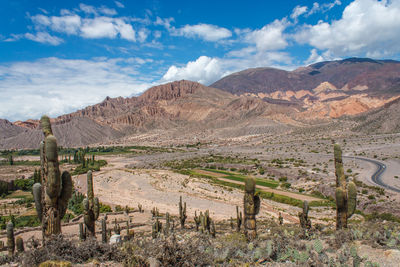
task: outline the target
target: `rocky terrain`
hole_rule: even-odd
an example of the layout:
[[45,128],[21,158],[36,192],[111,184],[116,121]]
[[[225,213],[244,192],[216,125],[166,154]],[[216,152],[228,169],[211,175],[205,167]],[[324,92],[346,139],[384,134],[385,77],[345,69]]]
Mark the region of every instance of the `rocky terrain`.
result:
[[[158,138],[167,136],[177,140],[178,135],[185,139],[199,139],[206,136],[215,139],[235,138],[246,135],[278,132],[283,133],[295,128],[299,129],[317,126],[330,124],[334,125],[340,119],[343,130],[355,132],[382,132],[389,133],[398,131],[397,114],[398,99],[400,95],[400,63],[396,61],[351,58],[343,60],[318,63],[291,71],[287,71],[270,68],[249,69],[226,76],[208,87],[195,82],[183,80],[152,87],[138,97],[122,98],[107,98],[102,102],[71,113],[60,116],[51,120],[55,125],[55,133],[63,146],[84,146],[92,144],[128,144],[133,140],[143,139],[144,136]],[[0,149],[21,148],[37,148],[39,140],[38,120],[10,122],[0,119]]]
[[305,109],[305,113],[301,111],[300,116],[308,119],[328,117],[335,118],[345,115],[355,115],[383,105],[399,97],[400,93],[400,62],[389,60],[377,60],[357,58],[351,58],[343,60],[322,62],[317,63],[291,71],[287,71],[270,68],[260,68],[250,69],[228,75],[210,86],[239,95],[252,95],[268,101],[280,101],[289,105],[296,105]]

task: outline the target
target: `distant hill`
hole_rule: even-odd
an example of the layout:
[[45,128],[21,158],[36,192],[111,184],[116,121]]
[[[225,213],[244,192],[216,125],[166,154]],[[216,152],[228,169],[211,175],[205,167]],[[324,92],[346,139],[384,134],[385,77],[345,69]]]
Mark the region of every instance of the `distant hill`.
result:
[[367,133],[371,134],[392,133],[400,133],[400,98],[395,100],[388,103],[381,107],[362,114],[355,117],[355,120],[360,124],[353,129],[353,131]]
[[[116,139],[136,133],[143,133],[153,130],[181,129],[186,132],[225,127],[236,126],[240,123],[250,123],[254,120],[262,120],[258,127],[264,127],[268,125],[273,125],[276,121],[283,124],[289,124],[294,122],[286,115],[296,112],[293,108],[289,106],[268,103],[257,98],[244,96],[239,97],[221,90],[205,86],[195,82],[183,80],[152,87],[138,97],[124,98],[107,98],[102,102],[52,120],[54,131],[60,145],[65,146],[82,146],[102,142],[111,142]],[[28,125],[24,121],[17,124],[27,128],[13,125],[17,130],[13,136],[0,140],[0,148],[26,148],[37,147],[42,137],[37,121],[30,120]],[[32,129],[32,125],[38,125]],[[21,133],[19,129],[24,129]]]
[[253,95],[269,101],[273,100],[283,100],[301,106],[307,110],[306,117],[339,117],[343,115],[355,115],[383,105],[391,101],[400,94],[400,62],[391,60],[376,60],[365,58],[350,58],[342,60],[321,62],[297,69],[293,71],[288,71],[271,68],[261,68],[249,69],[229,75],[216,82],[210,86],[238,95]]

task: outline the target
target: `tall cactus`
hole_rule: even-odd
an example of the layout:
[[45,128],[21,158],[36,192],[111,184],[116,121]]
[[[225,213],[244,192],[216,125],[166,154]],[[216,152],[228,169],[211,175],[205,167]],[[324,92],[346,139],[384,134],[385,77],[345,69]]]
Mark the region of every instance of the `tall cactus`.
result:
[[259,212],[260,206],[260,199],[258,195],[255,195],[256,183],[255,178],[246,178],[245,181],[244,207],[244,226],[246,237],[250,241],[255,239],[257,235],[256,230],[256,216]]
[[187,217],[186,212],[186,203],[185,201],[183,205],[182,202],[182,196],[180,196],[179,207],[179,217],[181,225],[182,230],[184,227],[185,221]]
[[68,202],[72,194],[73,185],[71,175],[66,171],[60,174],[57,149],[57,141],[52,132],[49,116],[48,118],[45,114],[41,119],[40,124],[45,137],[44,141],[42,141],[40,145],[41,172],[41,184],[37,183],[33,186],[33,194],[35,201],[36,210],[39,218],[42,223],[42,231],[43,239],[47,239],[53,236],[61,233],[61,220],[64,216],[67,209]]
[[13,256],[15,249],[15,245],[14,230],[14,226],[12,222],[9,222],[7,225],[7,247],[9,256]]
[[242,212],[239,212],[239,208],[240,207],[236,206],[237,219],[237,223],[236,227],[237,226],[236,228],[237,232],[240,232],[240,230],[242,222]]
[[84,211],[85,209],[84,216],[84,221],[87,228],[90,236],[95,236],[95,221],[98,219],[99,215],[99,201],[97,197],[94,197],[93,182],[93,180],[92,171],[89,170],[87,174],[87,196],[88,197],[83,200]]
[[335,143],[334,148],[335,171],[336,179],[336,205],[337,213],[336,228],[338,229],[347,228],[347,220],[354,214],[356,207],[356,203],[357,191],[355,183],[352,181],[348,182],[344,173],[343,163],[342,158],[342,151],[339,145]]
[[[299,212],[298,217],[299,215],[300,224],[303,229],[311,229],[311,221],[308,217],[309,207],[308,201],[304,201],[303,204],[303,212]],[[281,216],[281,213],[278,214]],[[282,217],[282,221],[283,223],[283,219]]]

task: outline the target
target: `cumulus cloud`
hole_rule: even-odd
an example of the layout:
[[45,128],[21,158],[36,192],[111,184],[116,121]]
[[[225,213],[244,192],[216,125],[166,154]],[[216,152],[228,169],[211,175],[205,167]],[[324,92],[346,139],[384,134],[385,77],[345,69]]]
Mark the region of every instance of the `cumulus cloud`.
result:
[[266,25],[260,29],[248,32],[245,36],[245,41],[251,44],[255,44],[258,50],[260,51],[277,50],[285,48],[288,44],[284,35],[283,32],[288,26],[286,19],[276,20],[271,23]]
[[[104,16],[100,16],[92,18],[82,18],[76,14],[68,14],[60,16],[47,16],[39,14],[41,15],[32,16],[31,18],[37,30],[49,29],[53,31],[73,35],[79,35],[85,38],[117,38],[118,36],[122,39],[135,42],[136,40],[136,33],[131,24],[127,23],[123,18],[115,18]],[[90,12],[94,7],[84,5],[82,8],[86,10],[86,12]],[[143,33],[139,38],[143,40]]]
[[92,14],[97,15],[101,14],[111,16],[116,15],[117,13],[115,9],[112,9],[105,6],[97,7],[99,8],[89,5],[88,5],[81,3],[79,6],[80,10],[87,14]]
[[320,13],[324,13],[330,10],[336,6],[342,5],[340,0],[336,0],[334,1],[329,3],[319,4],[318,2],[314,2],[312,7],[308,13],[307,12],[306,16],[309,16],[315,13],[322,12]]
[[339,20],[335,20],[329,23],[321,21],[314,25],[305,25],[302,30],[295,35],[295,39],[301,43],[306,43],[318,49],[328,51],[335,56],[348,56],[361,55],[379,57],[392,55],[400,51],[400,46],[398,45],[400,41],[400,15],[400,1],[396,0],[392,1],[355,0],[344,9],[342,16]]
[[154,85],[151,81],[137,79],[138,70],[134,66],[152,62],[145,59],[136,58],[120,59],[109,59],[103,58],[88,60],[71,60],[55,58],[46,58],[31,62],[24,62],[4,63],[0,64],[0,90],[2,94],[0,101],[0,118],[6,118],[10,120],[22,120],[30,118],[38,118],[45,113],[53,117],[76,110],[101,101],[107,96],[113,97],[137,94]]
[[220,58],[215,57],[213,58],[206,56],[201,56],[194,61],[190,61],[185,66],[180,67],[172,65],[164,75],[160,82],[167,82],[184,79],[199,82],[203,84],[208,85],[227,75],[237,71],[252,67],[262,67],[269,66],[284,69],[293,69],[298,66],[292,66],[292,58],[287,53],[283,52],[270,51],[268,52],[264,52],[252,54],[250,53],[243,57],[233,58],[234,57]]
[[297,20],[298,17],[306,13],[308,9],[308,7],[306,6],[296,6],[293,10],[291,15],[290,16],[292,19]]
[[[185,25],[184,27],[176,29],[173,28],[171,31],[171,34],[177,36],[184,36],[188,38],[198,38],[207,41],[213,42],[228,38],[232,36],[231,31],[225,28],[213,25],[207,24],[198,24],[196,25]],[[159,23],[163,23],[160,20]],[[168,24],[169,26],[169,21]]]
[[199,82],[203,84],[207,84],[211,83],[217,79],[222,75],[221,69],[221,65],[218,59],[205,56],[201,56],[195,61],[189,61],[186,65],[182,67],[178,67],[174,65],[170,67],[163,77],[161,81],[166,82],[184,79],[195,81]]
[[33,41],[42,43],[47,44],[53,45],[55,46],[60,44],[64,41],[62,39],[55,36],[53,36],[46,32],[38,32],[34,34],[28,33],[27,32],[24,36],[25,38]]

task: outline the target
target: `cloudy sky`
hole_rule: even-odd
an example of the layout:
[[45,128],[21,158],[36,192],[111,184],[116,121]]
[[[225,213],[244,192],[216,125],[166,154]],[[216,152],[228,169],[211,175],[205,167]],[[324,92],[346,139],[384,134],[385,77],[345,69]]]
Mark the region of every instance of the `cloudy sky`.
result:
[[234,0],[192,1],[132,0],[106,1],[2,0],[0,7],[0,117],[13,121],[39,117],[45,113],[51,116],[58,116],[101,101],[107,96],[131,96],[139,94],[151,86],[175,80],[188,79],[208,85],[230,73],[252,67],[276,67],[290,70],[300,66],[320,61],[352,57],[369,57],[379,59],[399,59],[400,41],[400,0],[385,1],[369,0],[346,1],[342,0],[316,1],[266,1],[260,0],[240,1]]

